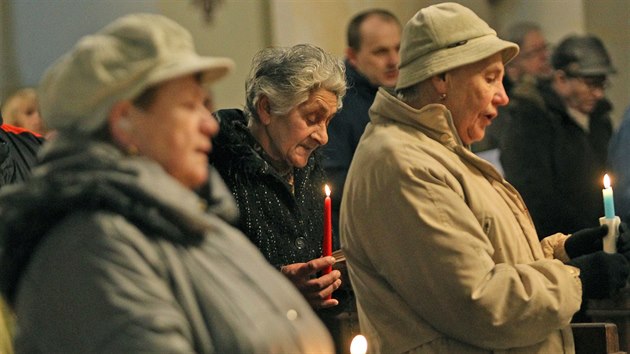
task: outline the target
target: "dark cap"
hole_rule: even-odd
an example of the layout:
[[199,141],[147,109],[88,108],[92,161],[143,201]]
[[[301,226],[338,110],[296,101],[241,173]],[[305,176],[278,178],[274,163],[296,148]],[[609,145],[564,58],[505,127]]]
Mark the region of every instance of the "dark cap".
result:
[[566,38],[558,45],[553,54],[551,60],[553,67],[564,71],[569,75],[576,76],[595,76],[611,74],[617,72],[613,66],[609,55],[600,39],[592,35],[578,36],[574,35]]

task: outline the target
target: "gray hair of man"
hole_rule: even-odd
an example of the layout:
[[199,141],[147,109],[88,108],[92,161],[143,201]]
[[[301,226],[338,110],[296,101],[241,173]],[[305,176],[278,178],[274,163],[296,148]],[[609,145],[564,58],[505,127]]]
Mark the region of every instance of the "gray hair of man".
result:
[[395,90],[396,96],[399,100],[414,108],[421,108],[421,103],[420,103],[424,93],[424,81],[423,81],[410,86],[400,89]]
[[523,21],[514,24],[508,27],[504,32],[501,37],[507,40],[515,43],[522,46],[527,35],[532,32],[542,32],[541,28],[537,23],[527,21]]
[[300,44],[290,47],[272,47],[261,50],[254,56],[246,84],[246,105],[244,110],[249,119],[259,120],[256,107],[261,97],[266,97],[269,101],[271,114],[282,115],[288,114],[291,109],[308,100],[311,91],[320,88],[330,91],[337,96],[337,108],[342,109],[342,99],[346,92],[345,67],[341,60],[315,46],[307,44]]

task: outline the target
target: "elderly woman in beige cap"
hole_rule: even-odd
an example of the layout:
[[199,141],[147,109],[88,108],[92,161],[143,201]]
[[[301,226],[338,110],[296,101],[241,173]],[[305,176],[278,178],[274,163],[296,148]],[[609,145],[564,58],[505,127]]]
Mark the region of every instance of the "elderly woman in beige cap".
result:
[[[91,352],[124,353],[333,353],[331,337],[305,300],[286,278],[271,267],[246,237],[227,223],[235,209],[234,201],[216,173],[208,168],[207,155],[212,148],[210,137],[217,133],[218,125],[204,105],[205,91],[201,86],[223,77],[233,65],[229,59],[201,57],[196,53],[189,33],[173,21],[158,15],[139,14],[122,17],[94,35],[87,36],[48,70],[41,84],[41,108],[49,126],[59,131],[58,137],[47,144],[29,182],[5,188],[0,199],[0,238],[4,240],[0,261],[1,291],[16,310],[18,324],[16,352],[82,353]],[[203,186],[213,194],[201,200],[193,190]]]
[[370,112],[371,124],[366,128],[351,165],[343,198],[341,216],[341,238],[356,296],[361,329],[369,341],[372,353],[569,353],[575,351],[569,322],[581,305],[582,296],[603,297],[624,286],[629,270],[626,255],[604,253],[596,241],[603,236],[599,229],[570,237],[558,234],[543,250],[528,212],[517,191],[489,164],[472,153],[468,145],[483,138],[485,128],[497,117],[497,108],[509,102],[502,84],[504,65],[518,53],[517,45],[499,39],[491,28],[469,9],[454,3],[444,3],[422,9],[406,24],[402,36],[400,73],[395,95],[380,88]]

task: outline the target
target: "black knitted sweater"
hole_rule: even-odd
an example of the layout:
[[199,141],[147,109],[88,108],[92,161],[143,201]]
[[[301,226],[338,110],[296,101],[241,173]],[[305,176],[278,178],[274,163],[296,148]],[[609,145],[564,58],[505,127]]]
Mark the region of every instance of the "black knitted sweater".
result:
[[305,167],[294,169],[294,181],[293,190],[283,177],[262,157],[263,150],[247,128],[247,120],[243,111],[236,109],[216,111],[215,116],[220,120],[220,131],[214,142],[213,152],[210,158],[211,162],[219,172],[233,194],[237,203],[240,214],[238,228],[256,245],[271,264],[278,268],[283,265],[308,261],[320,257],[322,253],[324,189],[325,179],[318,152],[313,153]]

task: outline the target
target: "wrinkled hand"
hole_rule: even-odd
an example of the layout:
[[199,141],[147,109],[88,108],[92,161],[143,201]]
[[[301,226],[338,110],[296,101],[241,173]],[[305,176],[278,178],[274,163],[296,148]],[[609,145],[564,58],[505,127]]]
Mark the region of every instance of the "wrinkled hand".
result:
[[341,286],[341,271],[335,270],[318,278],[316,276],[317,273],[334,264],[335,258],[330,256],[314,259],[305,263],[298,263],[282,266],[281,271],[298,289],[314,309],[319,309],[332,307],[338,305],[338,300],[334,299],[328,299],[328,296]]
[[564,246],[567,254],[571,259],[584,255],[603,250],[603,243],[602,241],[603,237],[607,235],[608,231],[608,225],[602,225],[600,226],[583,229],[576,232],[566,239]]

